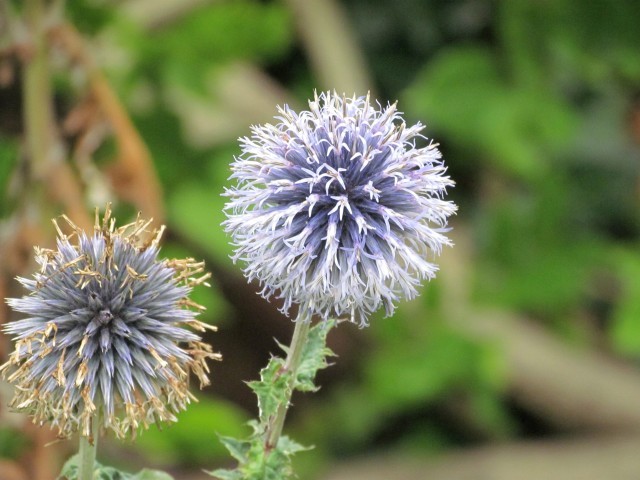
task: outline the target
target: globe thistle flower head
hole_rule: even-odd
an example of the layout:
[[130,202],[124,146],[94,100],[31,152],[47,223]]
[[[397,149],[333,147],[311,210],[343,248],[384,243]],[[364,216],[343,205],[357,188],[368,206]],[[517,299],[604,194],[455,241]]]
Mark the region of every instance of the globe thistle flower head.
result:
[[224,193],[230,198],[225,209],[228,219],[223,223],[235,246],[233,260],[243,262],[246,277],[260,281],[263,296],[284,299],[283,312],[287,313],[292,304],[298,304],[303,318],[316,314],[324,318],[345,316],[364,325],[369,314],[384,306],[387,314],[392,314],[398,299],[415,297],[421,281],[435,276],[438,267],[431,261],[450,242],[446,235],[448,217],[458,209],[452,202],[444,200],[446,188],[455,185],[448,176],[436,144],[430,142],[419,148],[415,140],[428,140],[421,135],[422,124],[407,127],[395,105],[384,107],[372,105],[368,96],[347,98],[326,92],[309,102],[309,110],[296,113],[286,106],[279,109],[278,123],[252,127],[252,136],[240,139],[242,152],[233,162],[231,179],[238,182]]
[[26,314],[26,318],[8,323],[3,330],[14,336],[15,348],[8,362],[2,366],[3,376],[16,387],[11,406],[17,410],[30,414],[36,423],[50,422],[63,438],[78,430],[85,437],[92,437],[92,420],[97,416],[100,428],[112,430],[120,438],[131,435],[153,423],[176,420],[175,414],[185,408],[194,398],[188,389],[189,373],[193,372],[200,380],[201,387],[209,383],[206,359],[220,358],[187,326],[200,332],[210,327],[196,319],[197,312],[203,308],[188,299],[192,286],[206,282],[209,274],[203,274],[203,264],[192,260],[162,260],[158,258],[158,244],[163,230],[147,231],[151,222],[139,218],[133,223],[116,229],[108,206],[101,223],[97,213],[93,235],[88,236],[64,216],[74,233],[65,235],[54,220],[58,232],[57,247],[54,251],[36,247],[36,259],[41,269],[30,278],[18,279],[29,292],[25,297],[7,300],[15,311]]

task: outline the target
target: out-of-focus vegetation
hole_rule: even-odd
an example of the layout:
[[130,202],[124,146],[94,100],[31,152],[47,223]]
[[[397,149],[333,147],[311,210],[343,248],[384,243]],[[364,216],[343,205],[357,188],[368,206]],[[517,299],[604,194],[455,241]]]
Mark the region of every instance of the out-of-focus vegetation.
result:
[[[425,136],[438,140],[457,187],[450,193],[461,207],[452,234],[457,245],[443,254],[440,277],[427,286],[418,300],[402,305],[393,319],[373,318],[369,329],[341,324],[328,340],[338,359],[319,379],[320,393],[296,398],[289,425],[298,439],[317,448],[298,456],[300,478],[362,478],[334,467],[371,454],[423,458],[460,449],[536,440],[596,438],[604,432],[625,432],[636,446],[640,433],[640,250],[640,2],[633,0],[450,0],[280,0],[118,1],[77,0],[66,2],[64,16],[51,16],[52,29],[66,18],[84,43],[84,61],[66,37],[53,35],[49,57],[62,158],[78,181],[82,211],[111,199],[124,213],[152,206],[168,227],[166,252],[204,258],[215,275],[212,289],[195,293],[208,310],[203,317],[221,329],[209,338],[225,360],[213,367],[214,386],[172,428],[144,433],[132,447],[109,443],[99,454],[121,464],[169,469],[180,479],[197,478],[201,468],[213,469],[229,462],[215,434],[242,436],[257,407],[244,381],[255,379],[279,340],[287,340],[292,326],[273,306],[261,301],[228,258],[231,249],[220,226],[229,161],[238,153],[236,137],[249,134],[249,125],[270,120],[278,103],[303,106],[317,88],[362,95],[368,88],[381,103],[397,101],[409,120],[426,123]],[[19,274],[31,245],[13,245],[34,235],[14,236],[19,219],[33,214],[33,200],[25,156],[22,102],[29,33],[11,31],[10,10],[20,16],[23,2],[4,2],[11,7],[0,12],[0,166],[3,296],[19,294],[9,277]],[[121,169],[133,133],[121,124],[95,85],[95,68],[120,100],[149,152],[153,172]],[[26,465],[44,441],[3,409],[0,454]],[[536,478],[576,478],[558,447],[557,468]],[[40,218],[67,211],[64,200],[47,201]],[[502,476],[485,465],[488,479],[525,478],[526,467]],[[427,478],[408,476],[373,468],[366,478]],[[623,448],[601,451],[603,464],[627,451]],[[161,192],[157,204],[151,203],[156,172]],[[57,446],[51,466],[71,447]],[[586,447],[583,462],[599,461]],[[75,124],[68,119],[77,111],[86,113]],[[629,478],[613,474],[586,478]],[[629,468],[640,476],[640,462]],[[429,478],[453,478],[437,472]],[[1,390],[4,406],[9,392]]]

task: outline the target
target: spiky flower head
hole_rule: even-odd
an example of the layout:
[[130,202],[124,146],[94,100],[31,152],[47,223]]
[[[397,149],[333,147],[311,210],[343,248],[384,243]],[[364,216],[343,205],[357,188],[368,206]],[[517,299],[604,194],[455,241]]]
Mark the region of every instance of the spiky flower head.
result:
[[241,139],[242,153],[232,164],[232,178],[238,182],[224,194],[231,198],[226,206],[227,220],[223,223],[235,246],[234,261],[244,261],[246,277],[259,280],[266,298],[273,295],[284,300],[283,311],[287,312],[293,303],[299,304],[304,319],[316,313],[324,318],[348,316],[351,320],[366,324],[368,315],[384,305],[388,316],[392,313],[397,299],[414,297],[422,280],[432,278],[438,269],[431,259],[450,243],[445,234],[448,217],[458,208],[451,202],[443,199],[447,188],[455,183],[448,177],[437,146],[430,142],[421,148],[415,144],[417,139],[427,140],[419,132],[424,128],[420,123],[408,128],[394,105],[384,107],[371,105],[369,97],[346,98],[327,92],[309,102],[309,111],[297,113],[286,106],[279,109],[278,123],[252,127],[252,137]]
[[76,431],[87,437],[93,436],[92,421],[97,415],[99,427],[113,430],[118,437],[133,436],[139,428],[146,428],[152,423],[176,420],[175,414],[184,408],[194,398],[188,389],[188,378],[191,371],[199,378],[201,386],[208,384],[206,358],[219,358],[198,335],[185,327],[203,331],[208,326],[195,318],[201,307],[189,300],[188,295],[195,284],[204,283],[208,275],[203,273],[203,264],[192,260],[162,260],[158,258],[158,244],[163,230],[148,231],[151,222],[139,218],[133,223],[117,229],[108,206],[101,223],[96,210],[96,222],[93,234],[89,236],[63,216],[72,229],[71,235],[65,235],[54,220],[59,235],[56,250],[36,248],[36,257],[41,269],[30,278],[18,278],[30,293],[21,298],[7,300],[10,306],[28,317],[6,324],[4,331],[15,336],[15,348],[8,362],[2,366],[3,374],[16,387],[11,406],[32,416],[36,423],[50,422],[63,438]]

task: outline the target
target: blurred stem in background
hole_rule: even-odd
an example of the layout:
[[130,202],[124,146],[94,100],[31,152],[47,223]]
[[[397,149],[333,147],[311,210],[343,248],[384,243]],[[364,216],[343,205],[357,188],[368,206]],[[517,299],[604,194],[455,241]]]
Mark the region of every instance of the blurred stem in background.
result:
[[[28,217],[39,222],[52,217],[57,213],[55,207],[60,204],[76,224],[84,228],[89,228],[92,223],[86,211],[83,187],[82,183],[67,161],[66,149],[59,134],[58,118],[54,109],[54,88],[52,82],[50,51],[52,40],[52,33],[63,21],[63,2],[49,2],[45,0],[27,0],[24,5],[21,17],[11,15],[13,24],[9,26],[14,36],[15,48],[22,65],[22,86],[25,157],[26,167],[21,187],[19,203],[29,213]],[[6,3],[5,10],[10,11],[11,5]]]
[[[2,173],[8,187],[3,208],[8,214],[0,226],[0,264],[2,297],[15,295],[9,279],[24,274],[27,269],[32,245],[49,246],[52,241],[47,221],[63,212],[85,231],[93,224],[87,212],[87,205],[95,202],[96,185],[104,188],[99,192],[112,201],[125,200],[161,223],[164,217],[160,190],[152,163],[145,146],[108,82],[87,54],[86,39],[68,20],[64,0],[27,0],[20,2],[0,0],[0,65],[4,74],[0,87],[4,89],[0,101],[11,100],[1,107],[2,127],[11,126],[14,118],[22,121],[7,132],[16,136],[15,149],[10,155],[15,159]],[[20,428],[31,445],[29,455],[16,456],[16,467],[24,470],[26,479],[47,480],[59,469],[62,445],[50,446],[55,437],[48,429],[36,428],[26,421]],[[98,430],[94,425],[91,441],[80,441],[82,462],[80,479],[93,479]],[[115,161],[96,164],[96,151],[109,139],[98,132],[108,132],[115,140],[117,148]],[[4,167],[12,142],[4,130],[0,132],[0,166]],[[0,478],[6,478],[4,469],[0,466]],[[22,100],[13,102],[13,95]]]
[[[44,185],[56,160],[63,161],[54,157],[56,151],[55,116],[53,109],[53,95],[49,62],[48,39],[48,27],[47,22],[54,10],[45,0],[25,0],[24,17],[30,36],[30,42],[24,63],[23,88],[24,129],[30,180],[28,195],[25,199],[28,206],[34,202],[41,208],[47,208],[48,203],[45,197]],[[96,458],[98,438],[97,415],[93,422],[91,439],[80,435],[79,446],[80,459],[79,464],[78,480],[92,480]]]
[[354,32],[340,3],[334,0],[286,0],[285,2],[294,14],[298,34],[306,48],[310,63],[318,79],[320,88],[339,92],[348,95],[361,95],[372,90],[374,84],[370,77],[364,56],[358,45]]
[[[21,73],[15,77],[20,80],[23,155],[15,162],[16,167],[9,188],[14,192],[2,198],[9,206],[14,202],[15,210],[10,218],[3,222],[0,243],[0,256],[3,260],[0,266],[7,286],[2,296],[16,293],[7,279],[23,273],[28,263],[24,254],[36,243],[48,243],[48,236],[42,226],[53,216],[58,192],[64,190],[67,196],[74,196],[80,189],[70,187],[67,182],[55,182],[65,177],[64,158],[55,156],[62,153],[57,142],[53,98],[53,90],[50,66],[48,30],[52,12],[63,5],[61,1],[54,5],[45,0],[25,0],[20,9],[7,0],[0,0],[0,11],[3,17],[4,36],[7,43],[3,45],[4,65],[14,65]],[[33,427],[26,421],[21,431],[31,444],[31,452],[24,465],[29,479],[48,480],[58,467],[59,448],[48,445],[56,438],[49,430]],[[76,204],[75,209],[85,208],[81,202]],[[14,54],[13,63],[6,59]],[[12,441],[21,442],[18,435]],[[11,111],[5,111],[7,116],[11,116]],[[79,223],[83,220],[74,215]]]
[[31,38],[26,59],[24,65],[23,83],[24,125],[28,159],[30,164],[30,173],[33,180],[32,186],[39,184],[44,178],[49,167],[49,163],[53,148],[53,138],[52,131],[54,120],[52,105],[52,93],[47,51],[45,26],[46,8],[44,0],[26,0],[24,14]]
[[[40,224],[47,218],[51,218],[50,203],[47,198],[46,178],[51,167],[52,156],[54,151],[54,121],[53,100],[46,34],[46,0],[26,0],[24,7],[24,16],[31,42],[27,46],[26,58],[23,59],[22,91],[23,95],[24,141],[26,148],[26,160],[28,164],[27,183],[20,200],[26,211],[25,219],[30,223],[33,219],[31,210],[35,210],[35,220]],[[34,433],[34,442],[41,445],[35,448],[38,461],[34,462],[32,474],[38,479],[48,478],[55,451],[44,447],[50,440],[50,433],[39,431]]]

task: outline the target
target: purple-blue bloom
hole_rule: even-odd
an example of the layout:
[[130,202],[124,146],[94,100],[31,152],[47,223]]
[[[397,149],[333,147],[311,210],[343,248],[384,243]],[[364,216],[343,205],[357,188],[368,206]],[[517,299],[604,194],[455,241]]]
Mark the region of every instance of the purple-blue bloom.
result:
[[225,208],[228,218],[223,224],[232,238],[235,252],[232,258],[245,264],[244,271],[249,280],[257,279],[263,288],[261,294],[267,298],[274,296],[284,300],[283,311],[287,312],[293,304],[299,304],[301,319],[316,314],[323,318],[348,316],[350,320],[366,325],[368,315],[384,305],[387,315],[391,315],[399,298],[413,299],[422,280],[433,278],[438,268],[431,260],[451,241],[446,236],[448,217],[456,212],[456,204],[443,199],[447,187],[453,186],[436,145],[429,141],[426,146],[418,147],[415,140],[427,140],[420,133],[423,127],[420,123],[408,128],[394,104],[383,108],[370,103],[369,97],[347,98],[327,92],[309,102],[309,111],[294,112],[287,106],[279,109],[278,123],[252,127],[252,137],[241,138],[242,153],[232,164],[232,176],[238,183],[224,193],[230,198]]
[[193,286],[205,282],[209,275],[203,273],[203,263],[190,260],[165,260],[158,258],[158,244],[163,230],[147,231],[150,222],[139,218],[133,223],[116,229],[108,207],[100,224],[97,214],[93,235],[88,235],[66,219],[74,232],[67,236],[58,228],[59,236],[56,250],[36,248],[36,259],[41,269],[30,278],[18,279],[29,292],[25,297],[7,300],[13,309],[26,315],[23,319],[5,324],[4,331],[14,336],[15,348],[8,362],[1,367],[4,376],[17,387],[11,406],[32,416],[36,423],[51,422],[63,438],[78,430],[85,438],[95,435],[92,424],[97,417],[99,429],[111,429],[119,437],[131,435],[153,423],[176,420],[175,414],[185,408],[194,397],[188,390],[191,371],[199,378],[201,386],[209,383],[206,360],[219,358],[201,338],[187,327],[202,331],[209,327],[196,319],[200,306],[188,299]]

